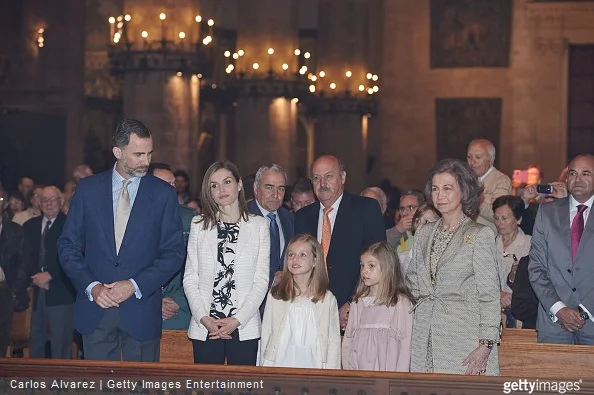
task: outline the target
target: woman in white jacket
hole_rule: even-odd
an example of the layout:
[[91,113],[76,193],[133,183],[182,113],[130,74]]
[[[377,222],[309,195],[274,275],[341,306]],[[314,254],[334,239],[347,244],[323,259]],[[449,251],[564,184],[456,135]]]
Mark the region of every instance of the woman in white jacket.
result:
[[278,284],[273,287],[268,295],[264,313],[259,362],[259,366],[268,366],[305,368],[340,369],[341,353],[339,317],[336,297],[328,290],[329,282],[320,245],[315,238],[307,234],[300,234],[293,237],[287,247],[282,275]]
[[192,315],[188,335],[193,343],[195,363],[216,364],[243,365],[255,365],[261,329],[259,309],[268,289],[270,240],[268,222],[262,217],[249,215],[239,171],[232,162],[214,162],[206,172],[202,183],[201,198],[203,206],[202,214],[193,219],[188,244],[188,251],[183,281],[184,289]]

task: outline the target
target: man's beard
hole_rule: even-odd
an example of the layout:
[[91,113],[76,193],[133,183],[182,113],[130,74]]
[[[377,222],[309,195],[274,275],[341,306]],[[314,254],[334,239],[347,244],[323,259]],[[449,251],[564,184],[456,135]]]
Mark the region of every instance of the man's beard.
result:
[[134,168],[130,168],[125,161],[122,161],[122,166],[124,170],[129,176],[134,177],[142,177],[146,175],[148,171],[148,166],[141,166]]

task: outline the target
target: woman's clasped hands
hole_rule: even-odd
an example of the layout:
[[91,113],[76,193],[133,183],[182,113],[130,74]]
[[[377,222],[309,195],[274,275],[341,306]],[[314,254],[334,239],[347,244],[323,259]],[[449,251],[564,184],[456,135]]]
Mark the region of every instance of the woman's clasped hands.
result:
[[230,340],[232,337],[232,333],[239,327],[240,323],[237,319],[233,317],[229,317],[221,319],[216,319],[208,316],[204,316],[200,321],[206,328],[209,333],[209,338],[213,340],[216,339],[225,339]]

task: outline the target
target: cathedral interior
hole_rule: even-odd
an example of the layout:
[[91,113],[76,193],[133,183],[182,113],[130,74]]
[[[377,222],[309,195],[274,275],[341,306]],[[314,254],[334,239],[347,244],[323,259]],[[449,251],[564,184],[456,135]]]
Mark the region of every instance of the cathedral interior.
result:
[[483,0],[0,0],[0,179],[4,185],[14,185],[25,175],[45,184],[65,185],[77,165],[88,163],[95,173],[112,167],[111,133],[120,118],[138,118],[154,132],[155,147],[153,159],[187,171],[196,186],[210,163],[224,158],[236,162],[245,177],[252,175],[262,163],[277,163],[286,168],[291,182],[306,175],[314,157],[326,153],[341,156],[347,164],[347,188],[356,191],[384,180],[403,188],[421,187],[428,169],[438,160],[447,157],[465,158],[468,141],[481,137],[491,140],[497,148],[496,166],[508,174],[533,162],[541,165],[547,181],[553,180],[574,154],[594,151],[594,1]]

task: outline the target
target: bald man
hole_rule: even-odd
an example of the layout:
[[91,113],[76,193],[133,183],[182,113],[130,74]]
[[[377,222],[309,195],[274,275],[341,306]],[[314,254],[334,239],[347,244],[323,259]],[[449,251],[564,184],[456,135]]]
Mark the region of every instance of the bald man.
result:
[[31,245],[32,257],[32,281],[34,285],[34,296],[33,301],[34,311],[32,321],[30,355],[34,358],[44,358],[46,342],[48,338],[48,326],[50,337],[52,358],[70,359],[73,339],[75,290],[70,280],[63,270],[59,262],[57,247],[57,242],[65,223],[66,217],[61,211],[62,203],[60,190],[54,186],[43,187],[41,198],[41,207],[42,215],[31,219],[23,225],[26,234]]
[[360,269],[360,254],[373,243],[386,240],[385,228],[379,204],[374,199],[353,195],[343,190],[347,173],[343,162],[334,156],[326,155],[316,158],[311,167],[311,177],[315,194],[319,201],[300,209],[295,215],[295,234],[308,233],[317,238],[323,249],[330,282],[330,289],[337,299],[340,317],[340,325],[343,330],[346,326],[351,297],[357,285]]
[[501,196],[511,195],[512,191],[512,186],[511,179],[506,175],[495,168],[494,163],[496,154],[496,150],[494,146],[489,140],[483,139],[475,139],[470,142],[467,152],[467,161],[470,166],[477,175],[484,186],[484,191],[480,203],[478,215],[476,221],[492,228],[494,232],[497,232],[494,222],[494,216],[492,206],[494,200]]

